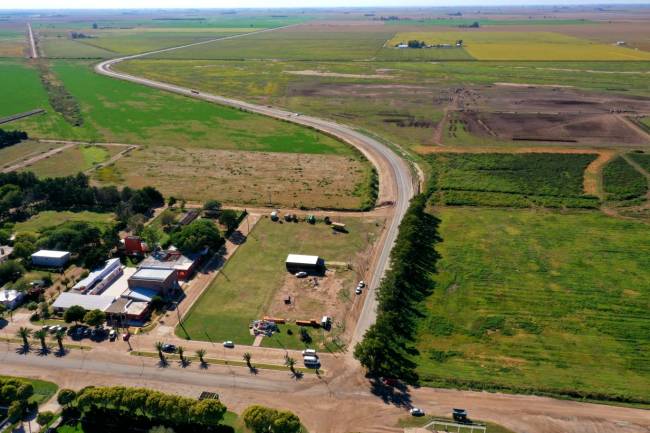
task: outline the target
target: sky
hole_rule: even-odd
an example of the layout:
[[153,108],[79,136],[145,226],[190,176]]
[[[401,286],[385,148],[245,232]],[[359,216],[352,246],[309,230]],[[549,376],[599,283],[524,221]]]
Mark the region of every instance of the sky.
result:
[[648,0],[612,0],[608,1],[588,0],[448,0],[89,0],[0,0],[0,9],[63,9],[150,8],[283,8],[291,7],[300,8],[325,7],[393,7],[426,6],[430,7],[443,6],[479,6],[502,5],[565,5],[588,4],[641,4],[648,3]]

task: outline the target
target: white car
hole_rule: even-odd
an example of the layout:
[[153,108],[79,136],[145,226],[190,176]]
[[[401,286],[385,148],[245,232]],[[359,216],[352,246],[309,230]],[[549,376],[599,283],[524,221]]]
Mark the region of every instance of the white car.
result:
[[409,412],[413,416],[418,417],[423,416],[425,415],[424,411],[416,407],[412,407]]
[[361,286],[357,286],[355,290],[355,294],[360,295],[362,294],[362,290]]
[[363,288],[367,285],[365,283],[363,280],[359,281],[358,286],[358,287]]
[[306,349],[302,351],[302,353],[303,357],[307,356],[318,357],[317,355],[317,351],[314,349]]
[[294,275],[298,278],[304,278],[308,276],[307,272],[301,271],[299,272],[298,272]]
[[223,344],[224,347],[227,348],[234,348],[235,346],[233,342],[234,341],[225,341]]

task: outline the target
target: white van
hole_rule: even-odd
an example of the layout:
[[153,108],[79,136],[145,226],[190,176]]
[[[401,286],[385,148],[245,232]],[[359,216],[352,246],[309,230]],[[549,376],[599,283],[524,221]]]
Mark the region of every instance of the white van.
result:
[[318,358],[314,356],[304,356],[303,360],[305,365],[305,366],[312,367],[316,367],[320,365],[320,362]]

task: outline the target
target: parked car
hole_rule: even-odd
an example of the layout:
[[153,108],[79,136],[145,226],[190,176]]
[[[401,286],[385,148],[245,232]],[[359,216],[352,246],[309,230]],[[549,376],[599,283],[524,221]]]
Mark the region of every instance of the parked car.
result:
[[234,348],[235,346],[233,342],[234,341],[225,341],[223,344],[224,347],[227,348]]
[[41,328],[44,331],[49,332],[50,328],[50,326],[46,325]]
[[410,414],[413,416],[418,417],[423,416],[425,415],[424,411],[419,408],[415,407],[414,407],[410,409]]
[[359,286],[357,286],[355,290],[355,294],[359,295],[362,294],[362,288]]
[[304,356],[303,359],[304,365],[309,368],[318,368],[320,365],[320,360],[315,356]]
[[126,342],[128,342],[130,338],[130,336],[131,334],[127,332],[122,335],[122,340]]
[[317,351],[314,349],[306,349],[302,351],[302,353],[303,357],[308,356],[312,356],[317,358]]
[[298,278],[304,278],[308,276],[308,273],[303,271],[299,271],[301,272],[298,272],[294,275]]
[[117,337],[117,333],[113,328],[109,333],[109,340],[111,341],[115,341]]
[[166,343],[167,344],[163,344],[162,349],[163,352],[170,353],[175,353],[177,348],[176,347],[175,345]]
[[358,286],[358,287],[363,288],[367,285],[365,283],[363,280],[359,281]]

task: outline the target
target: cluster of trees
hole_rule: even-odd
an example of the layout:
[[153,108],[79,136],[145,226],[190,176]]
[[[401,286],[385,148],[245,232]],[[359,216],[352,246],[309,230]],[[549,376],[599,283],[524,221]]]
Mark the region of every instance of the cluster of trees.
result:
[[64,312],[63,318],[66,323],[77,323],[82,322],[90,326],[99,327],[106,321],[106,314],[102,311],[98,309],[90,310],[86,310],[82,307],[78,305],[73,305]]
[[23,265],[19,261],[15,260],[8,260],[0,265],[0,287],[4,285],[9,282],[14,282],[20,278],[26,271]]
[[114,387],[88,387],[81,390],[76,394],[72,391],[67,389],[61,390],[58,397],[59,403],[69,406],[74,406],[80,414],[83,422],[85,418],[97,419],[97,414],[106,415],[100,418],[102,423],[110,423],[110,419],[128,423],[130,419],[141,417],[146,418],[150,426],[163,425],[174,428],[191,425],[197,431],[217,426],[221,423],[226,412],[226,407],[217,399],[196,400],[184,397],[166,394],[156,391],[140,388]]
[[254,405],[247,408],[242,414],[242,418],[246,426],[255,433],[297,433],[301,431],[301,425],[299,417],[288,411],[281,411],[258,405]]
[[33,396],[34,392],[33,385],[28,382],[14,378],[0,378],[0,405],[8,408],[8,416],[10,421],[14,422],[22,419],[25,414],[33,408],[29,403],[29,398]]
[[207,247],[211,251],[216,252],[224,244],[224,240],[219,230],[212,221],[205,219],[199,219],[175,231],[171,235],[171,240],[173,244],[184,253],[191,253],[198,252]]
[[32,172],[12,173],[0,173],[0,199],[4,199],[8,193],[12,194],[12,207],[37,208],[33,210],[84,210],[113,211],[117,213],[119,218],[124,221],[134,214],[147,214],[152,208],[161,206],[164,202],[162,194],[153,187],[147,187],[140,189],[133,189],[126,187],[119,191],[115,186],[99,187],[90,186],[88,177],[83,172],[73,176],[39,179]]
[[27,140],[29,135],[25,132],[16,130],[10,131],[6,131],[0,128],[0,149],[3,148],[8,147],[21,142],[23,140]]
[[409,40],[407,44],[409,48],[424,48],[427,46],[425,42],[424,41],[414,40]]
[[428,195],[421,194],[413,198],[400,227],[398,236],[391,254],[390,269],[386,274],[377,291],[378,305],[376,323],[369,328],[361,342],[355,346],[354,355],[367,370],[368,374],[373,377],[385,377],[399,379],[409,383],[416,383],[418,378],[412,358],[417,352],[413,344],[416,336],[417,318],[417,304],[430,294],[432,287],[430,276],[435,270],[435,263],[439,257],[434,248],[439,238],[437,231],[439,220],[426,211]]

